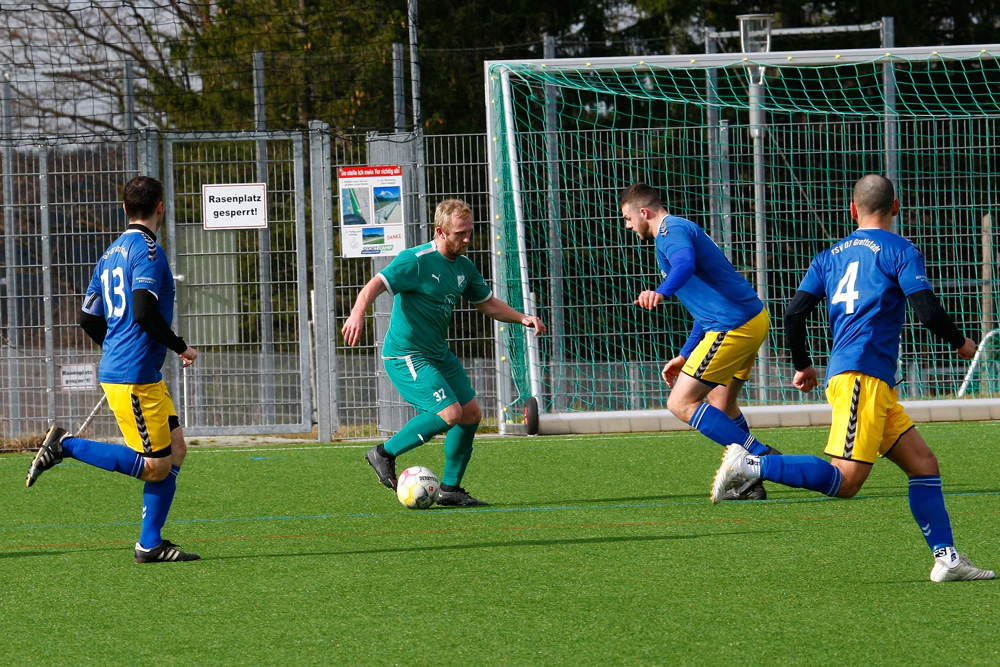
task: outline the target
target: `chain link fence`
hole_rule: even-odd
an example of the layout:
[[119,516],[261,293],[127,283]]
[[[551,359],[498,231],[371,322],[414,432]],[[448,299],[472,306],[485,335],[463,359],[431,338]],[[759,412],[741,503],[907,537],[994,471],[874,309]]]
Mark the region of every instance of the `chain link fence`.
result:
[[[101,350],[75,324],[93,267],[105,247],[126,228],[121,203],[122,185],[138,171],[162,178],[166,186],[167,220],[159,235],[177,279],[176,331],[201,352],[198,363],[183,372],[171,354],[163,371],[188,435],[315,434],[323,439],[383,436],[398,429],[412,413],[386,381],[377,350],[390,305],[381,303],[361,345],[346,349],[338,332],[359,290],[387,260],[340,257],[337,167],[370,164],[369,154],[392,160],[407,174],[407,235],[410,245],[429,241],[434,207],[442,198],[461,197],[472,205],[477,221],[475,248],[469,255],[487,278],[491,279],[485,135],[425,136],[421,162],[415,135],[333,135],[319,123],[310,132],[197,133],[143,133],[140,137],[82,145],[46,144],[41,137],[0,142],[0,254],[4,259],[0,285],[0,449],[31,448],[53,422],[74,429],[102,397],[95,376]],[[494,323],[466,303],[456,310],[452,332],[453,348],[465,362],[484,409],[486,427],[497,421]],[[269,224],[266,230],[204,230],[200,189],[205,183],[267,183]],[[120,438],[113,416],[103,407],[87,431],[93,438]]]

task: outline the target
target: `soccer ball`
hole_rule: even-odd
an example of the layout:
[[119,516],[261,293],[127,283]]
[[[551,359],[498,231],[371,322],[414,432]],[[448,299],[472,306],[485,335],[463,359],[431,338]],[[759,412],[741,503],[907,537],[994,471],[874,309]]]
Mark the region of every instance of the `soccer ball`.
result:
[[405,470],[399,475],[396,490],[399,501],[405,506],[411,509],[425,509],[431,507],[437,500],[439,489],[439,481],[436,475],[428,468],[421,466],[414,466]]

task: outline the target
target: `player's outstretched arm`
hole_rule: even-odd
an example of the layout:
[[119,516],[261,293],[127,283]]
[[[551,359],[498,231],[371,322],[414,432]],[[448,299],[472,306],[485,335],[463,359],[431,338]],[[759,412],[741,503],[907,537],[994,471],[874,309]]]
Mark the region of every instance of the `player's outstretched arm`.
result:
[[78,319],[78,323],[85,332],[98,346],[102,345],[107,333],[107,322],[103,316],[97,315],[81,310]]
[[966,337],[963,345],[956,350],[957,354],[964,360],[971,360],[975,355],[977,348],[976,342],[967,337]]
[[178,354],[182,360],[182,367],[187,367],[194,363],[198,355],[197,349],[187,346],[185,350]]
[[484,302],[475,305],[477,309],[488,316],[499,321],[511,323],[519,323],[527,327],[534,329],[536,335],[546,333],[546,328],[541,319],[535,316],[526,315],[514,309],[501,300],[495,297],[492,297]]
[[796,371],[793,378],[793,386],[801,391],[806,393],[818,386],[818,381],[816,369],[811,365],[803,369]]
[[908,295],[907,299],[921,323],[936,336],[952,345],[960,358],[968,360],[974,357],[977,345],[970,339],[962,334],[949,316],[931,289],[914,292]]
[[661,371],[661,376],[668,387],[672,388],[677,378],[685,365],[687,358],[684,356],[676,356],[665,364]]
[[360,291],[349,316],[341,330],[346,343],[350,346],[356,345],[364,328],[364,319],[368,308],[375,300],[377,296],[386,291],[386,287],[379,275],[375,274]]
[[140,288],[132,291],[133,314],[136,322],[144,332],[154,340],[164,345],[182,358],[182,367],[188,367],[198,355],[182,338],[174,333],[160,311],[158,305],[158,298],[153,292]]
[[[812,366],[807,339],[807,321],[809,316],[822,299],[807,291],[799,289],[796,293],[786,309],[783,319],[783,324],[788,346],[791,352],[793,365],[797,372],[792,384],[803,391],[809,391],[812,387],[804,389],[797,384],[799,373]],[[815,381],[815,374],[813,370],[813,378]]]
[[662,302],[665,298],[663,295],[656,291],[650,290],[645,290],[640,293],[634,301],[634,304],[648,310],[652,310]]

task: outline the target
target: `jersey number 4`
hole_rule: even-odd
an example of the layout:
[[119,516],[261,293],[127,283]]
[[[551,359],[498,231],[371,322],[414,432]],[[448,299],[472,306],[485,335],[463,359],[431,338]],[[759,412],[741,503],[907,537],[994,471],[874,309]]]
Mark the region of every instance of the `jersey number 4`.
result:
[[838,285],[835,293],[831,300],[832,304],[845,303],[846,314],[853,314],[855,309],[855,302],[859,299],[860,295],[856,290],[855,285],[857,278],[859,262],[855,261],[849,264],[845,272]]
[[[110,271],[106,269],[102,272],[101,277],[104,293],[104,301],[106,305],[108,317],[121,317],[125,310],[126,306],[126,297],[124,287],[124,275],[122,267],[117,267]],[[113,288],[115,300],[112,300],[110,291],[111,289],[110,278],[114,278],[115,283]]]

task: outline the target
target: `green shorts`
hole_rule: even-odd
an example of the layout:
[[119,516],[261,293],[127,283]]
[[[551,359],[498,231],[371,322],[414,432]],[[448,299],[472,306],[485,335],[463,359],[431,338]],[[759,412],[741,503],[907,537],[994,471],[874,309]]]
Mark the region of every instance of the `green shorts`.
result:
[[420,412],[436,413],[455,402],[464,405],[475,398],[475,392],[464,368],[459,359],[450,350],[441,360],[418,355],[409,355],[402,357],[382,357],[388,377],[404,399]]

